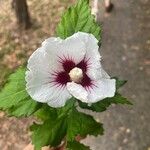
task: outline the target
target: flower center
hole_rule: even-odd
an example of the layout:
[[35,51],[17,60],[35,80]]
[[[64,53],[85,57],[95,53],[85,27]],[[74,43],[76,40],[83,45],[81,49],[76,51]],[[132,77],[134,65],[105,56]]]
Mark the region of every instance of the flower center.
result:
[[71,81],[73,81],[77,83],[80,83],[81,82],[83,77],[83,73],[82,69],[81,69],[77,67],[73,68],[69,73],[69,74]]

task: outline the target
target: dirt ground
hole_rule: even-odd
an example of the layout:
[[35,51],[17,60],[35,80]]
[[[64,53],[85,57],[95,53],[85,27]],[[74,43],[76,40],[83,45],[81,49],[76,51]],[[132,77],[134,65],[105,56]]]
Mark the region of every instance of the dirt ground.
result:
[[[55,35],[55,30],[56,26],[60,19],[60,17],[66,8],[73,4],[74,0],[46,0],[42,1],[36,0],[27,0],[32,20],[33,25],[31,29],[26,31],[22,31],[17,28],[14,13],[11,7],[11,0],[0,0],[0,89],[4,84],[9,74],[19,66],[26,63],[27,59],[32,53],[41,43],[44,39],[49,37]],[[9,118],[2,112],[0,112],[0,150],[22,150],[30,141],[28,130],[27,126],[28,127],[32,121],[32,119],[21,119]]]
[[55,35],[55,30],[56,26],[60,19],[60,17],[66,8],[70,6],[75,0],[55,0],[51,1],[47,0],[42,1],[34,0],[30,0],[26,1],[28,2],[29,9],[33,24],[31,29],[30,30],[22,31],[24,30],[19,30],[18,26],[16,26],[16,18],[14,14],[14,11],[11,6],[11,0],[1,0],[0,3],[0,61],[0,89],[4,84],[5,80],[10,73],[16,68],[21,65],[25,63],[27,59],[32,53],[41,43],[44,39],[49,37]]
[[[150,72],[149,68],[150,62],[150,18],[150,0],[113,0],[115,7],[113,11],[109,16],[104,13],[103,1],[99,0],[99,11],[98,22],[102,23],[103,31],[103,36],[102,47],[99,51],[103,57],[103,63],[107,71],[113,76],[119,76],[120,78],[127,79],[128,83],[121,90],[122,94],[130,99],[135,104],[132,106],[117,106],[113,105],[108,111],[100,114],[95,114],[95,117],[104,123],[105,131],[105,135],[97,138],[92,137],[88,137],[84,142],[91,146],[93,150],[150,150],[150,94],[149,90],[150,84],[149,77],[150,79]],[[73,0],[58,0],[50,1],[46,0],[38,2],[37,0],[28,0],[29,7],[31,11],[31,16],[34,23],[32,29],[24,32],[19,31],[15,25],[14,16],[10,7],[10,1],[1,0],[0,3],[0,27],[0,87],[4,84],[7,75],[19,65],[25,63],[28,57],[36,48],[40,44],[42,40],[54,34],[55,28],[62,12],[67,6],[71,4]],[[27,127],[32,121],[32,119],[21,119],[9,118],[2,112],[0,112],[0,150],[22,150],[30,141],[28,129]]]

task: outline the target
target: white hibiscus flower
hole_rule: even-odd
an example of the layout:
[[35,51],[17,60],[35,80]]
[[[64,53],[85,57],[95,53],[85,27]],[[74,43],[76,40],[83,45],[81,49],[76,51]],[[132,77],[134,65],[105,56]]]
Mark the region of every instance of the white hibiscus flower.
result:
[[59,38],[54,38],[54,37],[46,39],[42,44],[42,46],[35,51],[30,57],[28,61],[26,76],[26,89],[30,96],[35,100],[39,102],[46,103],[52,107],[60,107],[64,106],[67,100],[73,96],[83,102],[90,103],[94,103],[103,99],[107,97],[113,97],[115,93],[116,88],[115,87],[115,80],[110,78],[108,74],[104,71],[101,65],[100,60],[101,57],[98,50],[99,48],[97,39],[91,34],[86,33],[78,32],[64,40]]

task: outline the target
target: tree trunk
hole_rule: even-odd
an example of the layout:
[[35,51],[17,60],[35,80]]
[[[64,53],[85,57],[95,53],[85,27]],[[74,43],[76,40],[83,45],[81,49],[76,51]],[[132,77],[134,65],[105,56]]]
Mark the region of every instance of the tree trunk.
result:
[[30,28],[31,25],[29,11],[28,13],[28,8],[26,0],[13,0],[12,3],[12,7],[14,8],[17,20],[19,27],[26,29]]

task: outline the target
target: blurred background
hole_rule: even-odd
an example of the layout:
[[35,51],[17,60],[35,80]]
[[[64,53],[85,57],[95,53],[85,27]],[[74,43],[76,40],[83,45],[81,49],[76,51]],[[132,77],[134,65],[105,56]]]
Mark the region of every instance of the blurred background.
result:
[[[100,50],[104,67],[110,75],[119,77],[128,80],[128,83],[119,91],[130,100],[135,105],[131,106],[121,106],[112,105],[107,111],[100,114],[94,114],[96,119],[97,119],[104,123],[105,135],[97,138],[89,137],[85,140],[83,142],[91,146],[92,150],[150,150],[150,72],[150,0],[111,0],[115,7],[110,14],[106,13],[103,0],[98,0],[98,14],[97,19],[98,23],[102,25],[103,32],[102,43]],[[2,88],[9,74],[15,70],[19,66],[26,63],[27,59],[32,53],[41,43],[46,38],[55,35],[55,29],[61,15],[64,10],[75,2],[75,0],[19,0],[0,0],[0,89]],[[32,118],[22,119],[9,118],[2,112],[0,112],[0,150],[22,150],[30,141],[30,136],[27,128],[32,121]]]

